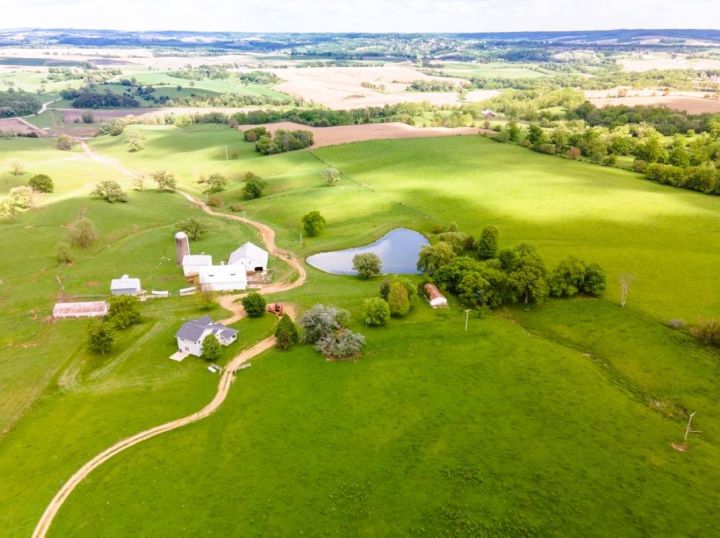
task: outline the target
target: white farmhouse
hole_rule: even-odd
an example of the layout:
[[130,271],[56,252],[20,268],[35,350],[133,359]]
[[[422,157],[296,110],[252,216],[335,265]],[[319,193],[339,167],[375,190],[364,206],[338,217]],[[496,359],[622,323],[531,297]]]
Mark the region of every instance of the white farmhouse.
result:
[[228,346],[237,340],[237,331],[233,329],[226,327],[220,323],[214,323],[208,315],[198,319],[189,321],[183,324],[176,334],[177,343],[179,352],[186,353],[199,357],[203,354],[203,342],[206,337],[210,335],[215,335],[221,345]]
[[204,291],[228,291],[245,290],[247,287],[247,273],[244,267],[239,265],[220,265],[218,266],[200,267],[198,273],[200,288]]
[[250,242],[247,242],[230,254],[228,265],[235,266],[242,266],[247,272],[263,272],[267,271],[268,261],[268,252],[265,250]]
[[121,278],[111,280],[111,295],[138,295],[142,290],[140,280],[139,278],[132,278],[125,274]]
[[183,256],[182,263],[183,273],[185,277],[190,277],[198,275],[200,268],[212,266],[212,256],[203,254],[195,255],[188,254]]

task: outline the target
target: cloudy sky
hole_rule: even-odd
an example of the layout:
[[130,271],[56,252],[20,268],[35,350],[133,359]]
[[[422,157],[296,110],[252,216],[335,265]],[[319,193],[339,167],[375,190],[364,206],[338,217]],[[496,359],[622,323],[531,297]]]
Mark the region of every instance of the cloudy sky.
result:
[[720,28],[720,0],[368,0],[46,0],[0,0],[0,28],[92,28],[138,30],[195,30],[199,31],[226,30],[246,32],[326,31],[345,32],[460,32],[638,28]]

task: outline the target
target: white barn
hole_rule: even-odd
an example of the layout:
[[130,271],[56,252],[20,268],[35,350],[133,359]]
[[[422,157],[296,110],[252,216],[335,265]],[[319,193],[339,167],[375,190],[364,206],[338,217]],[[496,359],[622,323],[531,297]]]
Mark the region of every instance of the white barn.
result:
[[212,256],[203,254],[195,255],[188,254],[183,256],[182,263],[183,273],[185,277],[190,277],[198,275],[200,268],[212,266]]
[[200,267],[198,274],[200,287],[204,291],[230,291],[245,290],[247,287],[247,273],[244,267],[239,265],[220,265],[218,266]]
[[142,289],[139,278],[132,278],[125,274],[121,278],[111,280],[111,295],[137,295],[141,293]]
[[267,251],[250,242],[247,242],[230,254],[228,265],[235,266],[243,266],[247,272],[263,272],[267,271],[269,255]]
[[187,353],[198,357],[202,356],[204,339],[211,334],[215,335],[221,345],[228,346],[237,340],[237,331],[233,329],[226,327],[220,323],[214,323],[208,315],[198,319],[189,321],[183,324],[176,334],[178,349],[181,353]]

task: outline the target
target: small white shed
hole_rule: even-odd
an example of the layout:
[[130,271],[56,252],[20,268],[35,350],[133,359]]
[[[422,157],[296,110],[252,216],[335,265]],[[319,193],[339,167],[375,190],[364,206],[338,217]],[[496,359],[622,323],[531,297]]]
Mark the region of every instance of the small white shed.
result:
[[201,289],[205,291],[228,291],[245,290],[247,287],[247,273],[244,267],[239,265],[220,265],[218,266],[200,267],[198,275]]
[[249,241],[230,254],[228,265],[243,266],[247,272],[266,272],[268,265],[268,260],[269,256],[267,251]]
[[447,299],[439,290],[435,285],[429,283],[424,285],[424,289],[426,297],[430,305],[434,308],[438,308],[447,307],[448,303]]
[[132,278],[125,274],[121,278],[111,280],[111,295],[138,295],[142,290],[140,280],[139,278]]
[[203,254],[193,255],[188,254],[183,257],[182,261],[183,273],[185,277],[189,277],[199,275],[199,268],[212,266],[212,256]]

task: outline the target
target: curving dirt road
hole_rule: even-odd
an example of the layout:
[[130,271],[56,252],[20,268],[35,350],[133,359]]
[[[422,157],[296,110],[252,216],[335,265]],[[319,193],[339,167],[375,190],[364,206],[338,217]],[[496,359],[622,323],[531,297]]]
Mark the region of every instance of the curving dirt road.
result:
[[[65,482],[45,510],[32,534],[33,538],[44,538],[58,512],[71,493],[92,471],[119,453],[148,439],[203,419],[214,413],[226,399],[237,367],[243,363],[271,348],[275,343],[275,337],[271,336],[246,349],[230,360],[221,375],[216,394],[210,402],[200,410],[192,414],[143,431],[116,443],[93,458],[85,464]],[[278,247],[275,242],[275,232],[269,227],[253,220],[233,215],[228,215],[216,212],[203,202],[182,191],[184,197],[210,215],[240,222],[253,226],[259,231],[270,253],[281,258],[298,272],[298,278],[291,282],[270,284],[261,291],[265,294],[282,292],[302,286],[306,279],[306,272],[301,261],[291,253]],[[234,315],[221,323],[230,324],[244,317],[244,310],[236,302],[243,294],[221,296],[218,303]],[[295,317],[294,307],[287,305],[286,310],[290,317]],[[86,153],[102,158],[84,146]],[[129,170],[124,169],[125,173],[132,174]]]

